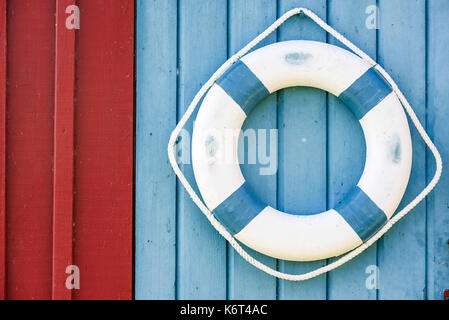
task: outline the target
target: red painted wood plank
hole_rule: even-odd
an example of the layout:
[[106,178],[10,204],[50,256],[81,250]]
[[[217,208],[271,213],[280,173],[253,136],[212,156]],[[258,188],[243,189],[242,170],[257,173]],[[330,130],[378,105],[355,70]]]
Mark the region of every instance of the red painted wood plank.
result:
[[6,51],[7,42],[6,33],[6,29],[7,25],[6,20],[7,14],[6,1],[1,1],[0,4],[0,300],[5,299],[6,289],[6,242],[6,222],[5,193],[6,173],[5,168],[6,164],[5,160],[6,148],[6,72],[7,68]]
[[133,63],[134,41],[134,0],[77,0],[80,11],[80,30],[77,31],[75,141],[75,240],[74,263],[80,269],[80,290],[74,290],[73,299],[132,299],[132,193],[133,171]]
[[71,299],[72,291],[67,288],[65,284],[67,276],[66,268],[72,264],[73,244],[73,204],[74,156],[74,108],[75,44],[75,29],[69,30],[66,26],[66,20],[69,16],[66,12],[66,8],[76,4],[76,0],[56,0],[55,79],[54,159],[53,194],[53,242],[52,299]]
[[52,239],[52,205],[53,201],[52,188],[53,176],[52,172],[54,91],[55,14],[55,0],[22,0],[8,2],[7,10],[8,64],[7,76],[8,80],[7,91],[6,181],[7,195],[6,199],[7,245],[6,251],[7,277],[7,299],[51,299]]

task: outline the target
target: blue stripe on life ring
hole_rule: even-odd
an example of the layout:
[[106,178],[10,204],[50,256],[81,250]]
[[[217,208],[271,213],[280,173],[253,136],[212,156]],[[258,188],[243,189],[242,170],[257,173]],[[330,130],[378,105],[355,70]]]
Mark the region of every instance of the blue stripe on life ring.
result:
[[245,182],[232,194],[217,207],[212,211],[216,217],[232,234],[236,234],[240,231],[253,219],[267,206],[260,201],[259,201],[248,188],[246,182]]
[[364,191],[357,186],[356,185],[349,195],[333,209],[340,214],[359,236],[362,241],[366,240],[370,237],[384,225],[388,219],[384,212],[366,195]]
[[238,61],[215,82],[242,108],[242,109],[247,115],[255,105],[262,99],[269,94],[268,90],[255,74],[242,62]]
[[356,80],[344,91],[338,96],[351,110],[359,121],[363,116],[380,102],[388,95],[392,92],[392,89],[385,79],[373,68],[370,68],[361,76]]

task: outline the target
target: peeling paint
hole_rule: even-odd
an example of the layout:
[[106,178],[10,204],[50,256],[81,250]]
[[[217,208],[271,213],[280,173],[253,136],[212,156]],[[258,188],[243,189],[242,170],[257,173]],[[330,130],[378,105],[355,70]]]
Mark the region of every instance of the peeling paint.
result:
[[398,135],[394,135],[396,136],[393,136],[389,145],[390,145],[390,152],[389,152],[391,159],[394,163],[400,163],[401,159],[401,144],[400,139]]
[[290,64],[299,65],[304,63],[312,57],[312,55],[308,53],[296,52],[292,53],[290,53],[286,54],[284,58],[286,62]]
[[208,136],[205,142],[206,152],[209,157],[213,157],[216,155],[217,149],[217,144],[214,136]]

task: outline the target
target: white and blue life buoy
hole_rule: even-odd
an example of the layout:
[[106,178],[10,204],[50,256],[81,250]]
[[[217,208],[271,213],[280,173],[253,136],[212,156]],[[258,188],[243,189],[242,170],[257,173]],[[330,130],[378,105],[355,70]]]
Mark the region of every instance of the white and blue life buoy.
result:
[[[277,43],[263,47],[244,56],[219,78],[206,95],[199,110],[194,127],[192,141],[192,162],[196,181],[204,201],[220,222],[241,242],[253,249],[270,256],[286,260],[303,261],[317,260],[340,255],[360,245],[382,227],[393,214],[404,194],[410,175],[412,159],[412,148],[410,132],[405,113],[398,98],[384,78],[369,64],[349,51],[321,42],[298,40]],[[240,130],[247,115],[258,102],[271,93],[291,86],[306,86],[320,88],[337,96],[348,106],[360,122],[366,142],[366,162],[361,178],[348,196],[334,208],[320,213],[284,213],[264,204],[249,190],[241,171],[238,159],[238,135],[232,134]]]

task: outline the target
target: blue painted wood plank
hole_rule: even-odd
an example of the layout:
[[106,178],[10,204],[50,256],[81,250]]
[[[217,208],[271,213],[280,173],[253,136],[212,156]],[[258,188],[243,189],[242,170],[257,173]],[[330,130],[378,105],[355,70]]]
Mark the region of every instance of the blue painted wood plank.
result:
[[[275,129],[277,124],[276,94],[272,94],[257,106],[248,116],[243,127],[243,133],[251,137],[256,137],[254,142],[245,137],[245,143],[239,146],[244,153],[244,162],[241,166],[243,174],[253,192],[266,203],[276,207],[276,192],[277,170],[266,171],[267,175],[261,175],[260,168],[267,168],[267,165],[261,165],[259,150],[264,141],[270,142],[270,130]],[[230,56],[235,53],[276,20],[276,2],[269,0],[229,0],[229,7],[228,25],[229,52]],[[242,259],[231,246],[229,246],[228,259],[228,299],[276,299],[276,279],[257,269]],[[249,249],[252,254],[266,264],[274,268],[276,267],[276,260]],[[275,32],[256,47],[260,47],[276,41]],[[277,162],[277,153],[272,151],[272,163]],[[252,156],[256,156],[256,163],[248,163]],[[270,146],[267,142],[267,149],[265,153],[270,155]]]
[[[278,208],[283,211],[290,212],[320,212],[326,210],[326,92],[317,89],[301,87],[285,89],[280,92],[278,121],[279,133],[279,167],[278,190]],[[280,299],[326,299],[326,275],[322,275],[316,278],[303,282],[279,281],[278,295]],[[311,20],[303,16],[294,16],[279,28],[279,40],[305,39],[310,40],[326,41],[326,33]],[[314,11],[317,15],[326,20],[326,0],[302,1],[280,0],[279,14],[296,7],[306,7]],[[280,261],[279,266],[281,271],[297,274],[306,272],[326,264],[326,260],[314,262],[294,262]]]
[[[212,228],[176,180],[168,163],[165,150],[170,132],[200,86],[226,58],[226,53],[233,54],[275,19],[276,7],[274,1],[204,1],[200,5],[192,0],[180,0],[178,13],[177,1],[150,1],[138,0],[137,4],[136,75],[136,249],[135,290],[137,299],[209,298],[254,299],[291,299],[373,299],[377,294],[365,287],[366,267],[376,263],[376,250],[375,246],[344,266],[319,278],[299,283],[278,281],[274,278],[259,271],[241,259]],[[325,92],[308,88],[292,88],[273,95],[261,103],[244,124],[244,128],[279,128],[279,175],[263,176],[259,174],[260,165],[243,164],[242,171],[257,195],[265,201],[285,211],[322,211],[339,201],[358,179],[363,165],[364,149],[361,131],[349,111],[334,97],[329,94],[327,113]],[[447,145],[449,115],[445,103],[448,99],[447,77],[448,35],[444,30],[449,8],[447,0],[428,1],[427,96],[428,114],[425,118],[426,58],[425,1],[380,0],[379,61],[395,79],[430,132],[445,159],[449,157]],[[379,299],[441,299],[449,281],[448,218],[448,193],[449,175],[444,171],[441,181],[426,203],[422,203],[378,242],[378,262],[380,269]],[[376,1],[327,0],[329,7],[326,11],[326,0],[302,1],[278,0],[278,15],[294,7],[302,6],[310,8],[324,19],[329,12],[329,22],[374,58],[376,54],[375,30],[365,28],[366,6]],[[416,195],[433,175],[433,158],[427,154],[427,172],[425,147],[412,127],[414,152],[412,176],[401,208]],[[294,17],[278,30],[279,40],[298,39],[326,40],[326,33],[306,18]],[[295,263],[279,261],[280,270],[299,273],[324,265],[325,261],[310,263]],[[190,181],[195,181],[188,162],[182,166]],[[277,265],[275,260],[256,253],[257,257],[272,266]],[[179,143],[183,159],[189,161],[185,144]],[[275,33],[261,45],[276,41]],[[189,135],[184,135],[185,143],[190,144]],[[276,120],[275,103],[279,106]],[[337,44],[330,35],[329,42]]]
[[[362,172],[365,161],[365,143],[360,124],[344,103],[329,93],[328,108],[328,204],[331,209],[345,197],[352,187],[357,184]],[[376,29],[367,28],[366,22],[370,17],[366,13],[367,7],[375,5],[376,0],[349,1],[345,0],[333,0],[329,2],[329,24],[372,57],[376,59]],[[366,281],[369,274],[366,273],[367,267],[372,266],[376,267],[376,243],[362,254],[341,267],[328,274],[328,299],[376,299],[376,290],[374,286],[366,286]],[[337,40],[329,34],[329,43],[348,49]],[[328,259],[333,262],[336,259]]]
[[[178,266],[177,271],[177,299],[226,299],[226,242],[215,230],[193,202],[183,187],[178,183],[177,216],[178,214],[177,247]],[[219,66],[226,61],[227,45],[227,4],[225,0],[210,1],[199,3],[193,0],[180,0],[179,7],[179,23],[178,64],[179,68],[178,93],[178,112],[181,116],[188,107],[195,94]],[[182,169],[187,179],[195,186],[191,163],[182,163]],[[191,132],[193,119],[187,124],[186,129]],[[190,145],[190,141],[184,138],[182,143]],[[195,118],[195,113],[191,119]],[[189,150],[184,148],[184,152]]]
[[177,0],[165,1],[156,1],[138,0],[137,5],[137,34],[136,45],[137,57],[136,66],[137,74],[136,101],[136,197],[135,208],[136,212],[135,261],[135,299],[175,299],[176,262],[175,258],[176,204],[176,184],[174,174],[167,160],[166,147],[171,131],[176,122],[176,57],[177,37],[176,33],[177,15]]
[[[425,47],[426,43],[425,26],[425,0],[400,0],[396,1],[382,0],[378,3],[380,7],[380,22],[378,52],[378,61],[395,80],[415,110],[420,120],[424,123],[425,117]],[[425,298],[426,232],[426,209],[425,202],[423,202],[379,240],[378,247],[378,257],[380,282],[379,299],[421,299]],[[416,131],[411,125],[413,149],[413,160],[412,171],[407,190],[399,209],[414,198],[425,186],[425,146]]]
[[[428,236],[427,246],[428,250],[427,259],[427,299],[443,300],[444,290],[449,290],[449,172],[447,164],[449,157],[449,146],[448,142],[449,136],[449,109],[447,105],[449,100],[449,85],[447,79],[449,72],[449,34],[447,30],[447,19],[449,15],[449,2],[442,0],[428,1],[428,46],[427,51],[428,55],[427,62],[428,71],[427,75],[428,117],[427,122],[429,133],[440,152],[443,160],[443,173],[437,187],[429,196],[427,200]],[[429,150],[427,177],[429,181],[433,177],[435,169],[433,156]]]

